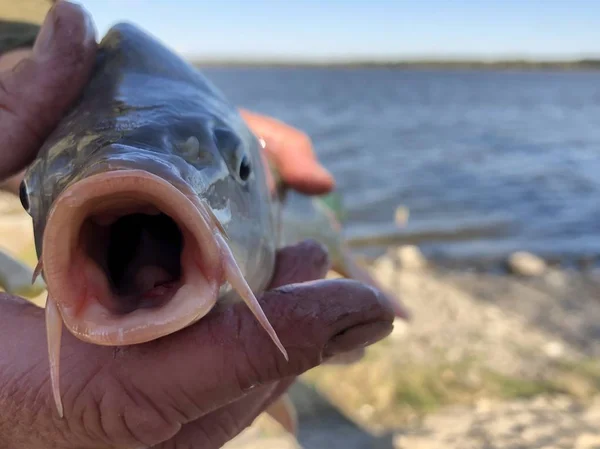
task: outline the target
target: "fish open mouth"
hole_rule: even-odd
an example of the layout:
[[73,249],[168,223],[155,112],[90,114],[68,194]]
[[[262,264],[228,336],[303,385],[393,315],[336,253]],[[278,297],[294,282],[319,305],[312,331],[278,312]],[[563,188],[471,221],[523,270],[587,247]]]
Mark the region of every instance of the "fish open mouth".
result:
[[142,343],[176,332],[205,316],[215,306],[220,288],[226,282],[230,283],[286,358],[287,354],[242,274],[228,245],[224,230],[207,205],[191,191],[185,193],[160,177],[141,170],[117,170],[93,175],[75,183],[64,191],[54,203],[48,217],[44,233],[41,266],[48,289],[46,308],[46,322],[53,393],[61,417],[62,411],[58,384],[60,344],[63,323],[79,339],[95,344],[116,346]]
[[208,207],[191,190],[185,193],[160,177],[142,170],[119,170],[94,175],[73,184],[56,200],[48,217],[43,244],[42,265],[50,299],[55,302],[66,327],[81,340],[104,345],[126,345],[146,342],[174,332],[205,316],[216,303],[220,288],[227,280],[250,307],[273,338],[274,333],[238,267],[226,241],[223,229]]
[[219,288],[225,280],[222,249],[216,234],[218,230],[191,199],[169,183],[147,172],[128,170],[97,174],[74,184],[57,199],[49,216],[44,235],[42,261],[44,274],[50,295],[57,304],[67,328],[81,339],[97,344],[118,345],[141,343],[173,332],[204,316],[215,304]]
[[109,211],[93,217],[85,223],[80,236],[80,247],[97,267],[103,272],[111,294],[98,295],[98,299],[106,309],[115,314],[126,314],[142,308],[155,308],[165,304],[174,296],[183,283],[182,255],[185,242],[183,234],[174,220],[151,205],[141,203],[131,207],[135,210],[123,215]]

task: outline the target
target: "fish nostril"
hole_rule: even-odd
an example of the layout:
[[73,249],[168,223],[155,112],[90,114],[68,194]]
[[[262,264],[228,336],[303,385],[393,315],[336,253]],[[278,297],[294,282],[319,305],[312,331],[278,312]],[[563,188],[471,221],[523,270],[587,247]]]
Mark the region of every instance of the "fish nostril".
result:
[[216,144],[218,149],[223,152],[230,152],[234,151],[241,146],[241,140],[238,135],[231,130],[223,127],[217,127],[213,131],[214,140]]
[[244,155],[240,162],[240,165],[238,171],[238,175],[242,181],[246,181],[249,177],[252,169],[249,157],[246,155]]
[[244,185],[252,173],[252,167],[251,160],[244,142],[237,133],[227,128],[218,127],[213,130],[215,143],[219,151],[228,165],[232,174],[236,180]]

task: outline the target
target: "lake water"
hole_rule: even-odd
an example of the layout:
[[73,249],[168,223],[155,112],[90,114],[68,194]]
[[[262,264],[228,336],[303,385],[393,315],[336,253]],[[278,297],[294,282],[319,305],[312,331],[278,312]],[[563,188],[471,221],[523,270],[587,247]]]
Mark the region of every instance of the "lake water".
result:
[[[600,73],[564,72],[410,71],[387,69],[210,68],[203,71],[238,105],[275,116],[306,131],[312,137],[318,156],[336,177],[348,211],[347,231],[350,237],[395,237],[397,241],[426,232],[437,238],[418,243],[430,257],[466,262],[496,260],[515,250],[528,250],[549,257],[567,260],[600,255]],[[393,223],[395,209],[401,205],[411,210],[408,225],[399,231]]]

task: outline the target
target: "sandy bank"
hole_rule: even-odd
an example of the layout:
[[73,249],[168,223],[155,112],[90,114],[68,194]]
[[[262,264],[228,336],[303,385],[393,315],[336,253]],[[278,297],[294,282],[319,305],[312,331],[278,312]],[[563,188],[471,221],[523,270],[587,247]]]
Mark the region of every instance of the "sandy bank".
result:
[[[301,412],[300,444],[305,448],[479,448],[546,447],[591,448],[600,445],[600,400],[594,399],[600,387],[600,274],[547,270],[544,275],[532,278],[440,270],[433,268],[401,269],[394,251],[372,264],[372,270],[384,285],[399,292],[415,316],[410,326],[398,322],[392,337],[370,348],[364,360],[350,367],[321,367],[306,374],[292,392]],[[279,447],[296,447],[292,441],[266,427],[262,419],[233,443],[231,447]]]

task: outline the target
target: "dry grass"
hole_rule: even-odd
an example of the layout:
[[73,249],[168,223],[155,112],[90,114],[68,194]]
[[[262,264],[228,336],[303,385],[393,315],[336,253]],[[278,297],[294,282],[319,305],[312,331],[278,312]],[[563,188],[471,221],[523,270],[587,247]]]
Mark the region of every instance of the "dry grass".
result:
[[583,402],[600,393],[600,361],[592,360],[575,363],[557,362],[544,378],[530,378],[511,376],[490,370],[480,361],[474,359],[436,365],[429,365],[405,361],[393,363],[384,353],[390,349],[379,343],[367,352],[368,356],[358,364],[349,367],[337,366],[322,366],[306,374],[302,379],[316,388],[352,419],[368,427],[375,428],[401,426],[421,418],[445,406],[458,405],[472,405],[483,399],[498,400],[528,399],[541,396],[566,395]]
[[53,3],[49,0],[3,0],[0,4],[0,17],[7,20],[12,20],[25,21],[37,23],[42,23],[47,12]]

